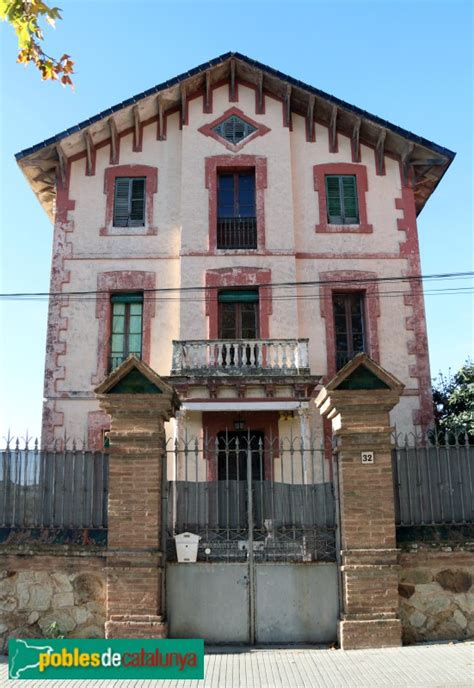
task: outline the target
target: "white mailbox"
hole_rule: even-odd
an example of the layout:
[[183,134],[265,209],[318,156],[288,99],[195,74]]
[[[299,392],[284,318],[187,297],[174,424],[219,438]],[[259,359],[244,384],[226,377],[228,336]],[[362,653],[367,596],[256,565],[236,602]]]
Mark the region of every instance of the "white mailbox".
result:
[[201,538],[200,536],[189,532],[179,534],[175,535],[175,540],[178,563],[189,563],[197,561],[198,543]]

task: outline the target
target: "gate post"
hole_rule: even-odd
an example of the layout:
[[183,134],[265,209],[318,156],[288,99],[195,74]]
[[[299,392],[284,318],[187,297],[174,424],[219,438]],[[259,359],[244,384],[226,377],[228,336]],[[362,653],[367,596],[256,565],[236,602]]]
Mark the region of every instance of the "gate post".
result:
[[107,586],[105,634],[107,638],[161,638],[167,636],[167,625],[163,613],[162,589],[165,573],[163,566],[162,518],[163,463],[166,459],[164,422],[174,415],[179,403],[176,393],[150,367],[132,355],[108,376],[95,391],[101,408],[110,416],[108,498]]
[[316,402],[321,414],[332,420],[333,433],[337,440],[334,458],[337,470],[340,511],[342,606],[338,628],[340,646],[344,649],[376,648],[401,645],[401,625],[398,613],[398,573],[396,541],[394,494],[391,453],[391,436],[393,429],[390,425],[389,413],[398,402],[404,387],[397,379],[364,354],[358,354],[319,393]]

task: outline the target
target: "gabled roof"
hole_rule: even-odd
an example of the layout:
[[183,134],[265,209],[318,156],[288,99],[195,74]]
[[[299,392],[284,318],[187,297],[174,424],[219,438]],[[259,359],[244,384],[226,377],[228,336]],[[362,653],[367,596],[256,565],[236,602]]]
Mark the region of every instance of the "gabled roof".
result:
[[131,127],[136,120],[145,121],[156,116],[159,108],[164,112],[181,107],[184,92],[187,98],[204,88],[231,78],[245,81],[284,100],[289,99],[291,111],[307,118],[310,111],[315,119],[327,125],[336,120],[337,132],[350,136],[358,130],[361,142],[376,147],[381,141],[384,151],[398,156],[414,169],[416,177],[415,198],[419,213],[439,182],[455,155],[452,151],[281,72],[237,52],[229,52],[119,103],[76,125],[16,154],[16,159],[45,210],[52,215],[56,173],[66,159],[86,151],[88,146],[94,146],[110,138],[111,127],[120,132]]

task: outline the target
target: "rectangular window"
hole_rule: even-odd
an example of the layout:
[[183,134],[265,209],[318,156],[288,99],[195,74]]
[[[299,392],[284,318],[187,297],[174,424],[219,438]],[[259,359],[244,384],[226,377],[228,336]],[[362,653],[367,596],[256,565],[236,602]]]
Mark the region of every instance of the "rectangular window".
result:
[[143,306],[143,294],[139,293],[115,294],[111,297],[112,312],[112,321],[110,351],[110,360],[109,369],[112,370],[122,363],[131,353],[135,354],[140,358],[142,351],[142,328]]
[[137,227],[145,225],[145,203],[146,179],[143,177],[129,178],[131,177],[117,177],[115,181],[114,206],[114,214],[113,225],[116,227]]
[[251,171],[218,174],[217,243],[217,248],[224,249],[248,249],[257,248],[257,237],[255,191],[255,172]]
[[358,353],[365,350],[364,313],[364,298],[362,294],[358,293],[337,293],[333,295],[333,310],[334,314],[336,369],[339,370]]
[[221,291],[218,296],[219,308],[219,339],[257,339],[259,335],[258,332],[258,313],[259,299],[258,290],[249,290],[247,291],[241,290]]
[[340,225],[351,224],[359,224],[359,214],[357,192],[356,175],[326,175],[326,195],[328,223]]

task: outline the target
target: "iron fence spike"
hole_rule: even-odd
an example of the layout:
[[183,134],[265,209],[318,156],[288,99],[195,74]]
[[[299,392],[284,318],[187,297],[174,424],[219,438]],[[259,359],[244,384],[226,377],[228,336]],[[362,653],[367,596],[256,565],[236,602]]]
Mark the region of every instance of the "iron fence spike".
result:
[[8,452],[9,449],[11,440],[12,440],[11,434],[10,433],[10,429],[8,429],[7,433],[7,437],[3,436],[3,438],[5,441],[6,446],[5,447]]

